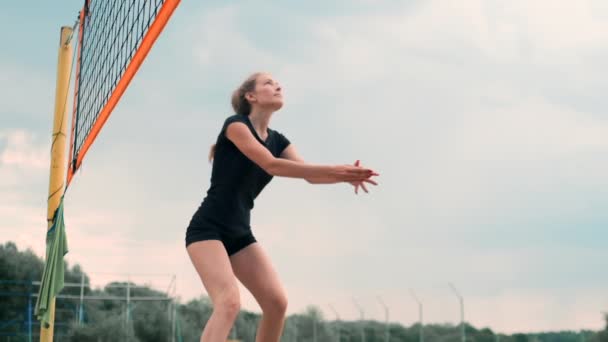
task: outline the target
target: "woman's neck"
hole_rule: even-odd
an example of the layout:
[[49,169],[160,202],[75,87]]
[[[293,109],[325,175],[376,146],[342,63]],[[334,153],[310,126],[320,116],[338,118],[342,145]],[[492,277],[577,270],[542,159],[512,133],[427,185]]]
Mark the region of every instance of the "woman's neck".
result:
[[267,134],[267,130],[269,126],[270,120],[273,112],[267,111],[257,110],[253,110],[249,115],[249,119],[251,122],[254,129],[255,129],[259,136],[265,139]]

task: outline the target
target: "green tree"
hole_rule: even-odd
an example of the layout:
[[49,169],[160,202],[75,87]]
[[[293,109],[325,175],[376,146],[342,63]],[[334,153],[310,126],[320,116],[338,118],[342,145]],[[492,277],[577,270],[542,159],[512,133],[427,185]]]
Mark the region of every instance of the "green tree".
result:
[[71,342],[109,342],[122,341],[131,342],[148,341],[146,340],[140,340],[137,336],[132,333],[133,329],[132,324],[127,326],[127,325],[123,316],[107,314],[103,319],[95,321],[94,323],[80,325],[73,323],[70,328],[68,334],[68,340]]
[[178,307],[178,315],[183,341],[188,342],[193,341],[199,341],[203,328],[211,315],[212,311],[212,305],[210,299],[207,297],[200,297],[200,298],[192,300],[185,304]]
[[[32,281],[40,280],[44,265],[42,260],[35,255],[31,250],[20,252],[17,247],[13,242],[8,242],[0,246],[0,291],[2,294],[0,302],[0,321],[7,321],[16,319],[25,320],[27,312],[28,301],[33,299],[27,296],[36,289],[31,285]],[[35,305],[35,297],[33,300]]]
[[246,311],[241,311],[237,318],[233,332],[233,337],[242,341],[255,341],[255,338],[259,321],[261,317],[260,315],[252,312]]
[[148,302],[138,302],[132,312],[133,326],[135,334],[140,340],[148,342],[163,342],[168,341],[171,333],[171,323],[168,316],[168,302],[146,301]]
[[603,331],[600,331],[597,335],[597,341],[600,342],[608,342],[608,313],[605,313],[604,316],[605,323],[605,327]]

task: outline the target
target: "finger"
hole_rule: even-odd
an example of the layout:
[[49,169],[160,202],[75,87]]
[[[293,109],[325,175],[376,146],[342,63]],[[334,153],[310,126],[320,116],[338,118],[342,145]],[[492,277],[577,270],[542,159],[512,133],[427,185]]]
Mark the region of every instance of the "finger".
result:
[[348,182],[353,182],[359,184],[363,182],[370,177],[367,175],[348,175],[342,180]]
[[379,184],[375,181],[370,179],[365,179],[364,182],[375,185],[377,185]]
[[356,166],[360,166],[360,160],[356,160],[355,164],[353,165]]
[[365,172],[367,171],[358,169],[360,170],[354,169],[356,170],[349,170],[344,174],[341,177],[343,181],[360,183],[367,179],[368,179],[374,175],[370,172]]
[[373,170],[366,168],[364,168],[359,165],[349,166],[348,172],[358,173],[373,172]]
[[361,187],[366,193],[370,193],[369,192],[364,183],[361,183]]
[[342,176],[344,181],[359,183],[373,176],[370,175],[365,173],[356,172],[353,172]]
[[361,165],[359,164],[354,165],[356,166],[355,168],[351,168],[346,172],[355,173],[366,173],[370,175],[371,176],[377,176],[381,175],[377,172],[373,170],[359,166]]
[[379,173],[371,169],[360,166],[358,168],[354,168],[349,171],[354,172],[368,173],[372,176],[379,176]]
[[358,190],[359,186],[358,183],[355,187],[355,194],[358,194]]
[[349,169],[350,173],[360,175],[367,175],[371,176],[375,175],[375,172],[372,170],[358,167],[350,170]]

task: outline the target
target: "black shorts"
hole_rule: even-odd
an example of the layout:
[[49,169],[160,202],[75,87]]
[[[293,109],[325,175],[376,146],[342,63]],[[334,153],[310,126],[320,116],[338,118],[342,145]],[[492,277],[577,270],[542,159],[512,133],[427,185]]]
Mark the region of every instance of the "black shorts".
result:
[[257,241],[250,230],[236,236],[232,234],[227,234],[225,230],[214,224],[207,222],[207,224],[190,225],[187,230],[185,242],[187,247],[192,243],[200,241],[213,240],[218,240],[222,242],[229,256],[234,254]]

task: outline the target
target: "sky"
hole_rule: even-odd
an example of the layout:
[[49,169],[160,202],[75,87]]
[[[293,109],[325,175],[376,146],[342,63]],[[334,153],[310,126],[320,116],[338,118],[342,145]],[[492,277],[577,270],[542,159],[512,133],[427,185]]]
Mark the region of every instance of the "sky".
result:
[[[211,167],[205,158],[225,118],[232,114],[229,95],[253,71],[269,71],[283,86],[286,105],[274,115],[270,126],[287,136],[307,161],[319,164],[346,164],[358,159],[381,174],[371,193],[355,196],[350,185],[311,185],[301,180],[275,178],[257,200],[251,217],[254,234],[271,257],[289,295],[288,314],[302,312],[309,305],[317,305],[329,320],[335,318],[330,303],[344,320],[358,319],[357,300],[368,319],[385,319],[378,297],[388,304],[390,321],[411,325],[418,320],[417,304],[410,294],[412,289],[423,303],[425,322],[459,324],[459,303],[447,283],[452,283],[464,297],[466,322],[506,333],[603,328],[602,311],[608,311],[608,123],[608,80],[603,72],[608,66],[608,3],[602,0],[562,1],[445,1],[270,1],[266,2],[182,1],[90,151],[66,194],[65,213],[70,265],[80,264],[95,286],[126,279],[166,290],[174,274],[181,302],[206,294],[184,248],[185,228],[208,189]],[[0,243],[10,241],[43,256],[59,27],[73,24],[82,1],[66,0],[59,3],[43,2],[28,10],[21,1],[0,3],[0,35],[4,47],[0,52]],[[241,287],[242,308],[260,312],[252,296]]]

